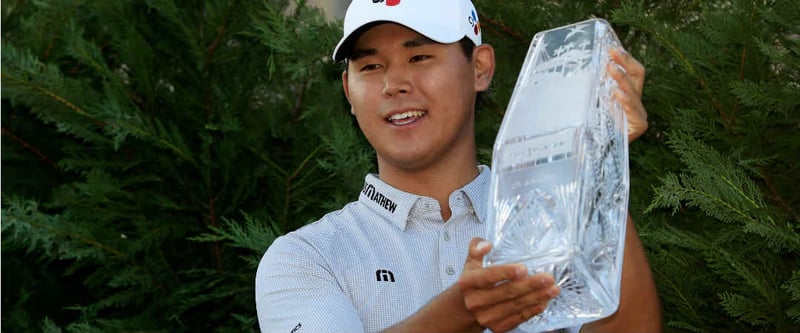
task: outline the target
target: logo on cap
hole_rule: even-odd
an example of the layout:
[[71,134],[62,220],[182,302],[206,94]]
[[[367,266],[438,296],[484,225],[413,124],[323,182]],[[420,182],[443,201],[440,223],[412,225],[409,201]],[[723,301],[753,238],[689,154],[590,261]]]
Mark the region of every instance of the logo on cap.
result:
[[373,3],[382,3],[385,1],[385,4],[388,6],[394,6],[399,4],[401,0],[376,0],[372,0]]
[[468,19],[468,20],[470,24],[473,28],[475,35],[478,35],[480,31],[480,24],[478,20],[478,18],[475,11],[471,11],[471,15]]

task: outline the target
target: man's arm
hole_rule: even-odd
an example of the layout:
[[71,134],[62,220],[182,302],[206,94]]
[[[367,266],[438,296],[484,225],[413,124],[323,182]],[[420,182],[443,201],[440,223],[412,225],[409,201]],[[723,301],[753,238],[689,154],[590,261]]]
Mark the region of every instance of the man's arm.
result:
[[311,246],[298,237],[287,235],[276,239],[264,255],[258,267],[255,282],[257,315],[261,332],[283,332],[287,333],[318,332],[363,332],[364,328],[350,299],[342,290],[317,251]]
[[483,332],[484,328],[478,324],[464,306],[464,298],[456,284],[455,284],[433,299],[424,307],[408,318],[382,331],[384,333],[425,332]]

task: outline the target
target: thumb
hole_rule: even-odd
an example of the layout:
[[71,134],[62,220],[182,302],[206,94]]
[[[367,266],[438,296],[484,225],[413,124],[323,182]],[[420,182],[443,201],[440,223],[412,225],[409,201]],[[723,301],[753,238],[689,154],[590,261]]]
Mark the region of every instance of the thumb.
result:
[[472,239],[469,245],[469,249],[467,258],[465,263],[464,270],[466,271],[475,269],[479,269],[483,267],[483,257],[490,251],[491,247],[491,243],[485,239],[477,237]]

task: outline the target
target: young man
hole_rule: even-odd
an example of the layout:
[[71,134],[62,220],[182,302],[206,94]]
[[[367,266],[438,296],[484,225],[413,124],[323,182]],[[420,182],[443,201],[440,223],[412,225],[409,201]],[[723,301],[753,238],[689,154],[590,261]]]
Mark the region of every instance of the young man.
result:
[[[360,198],[316,222],[275,240],[262,259],[256,275],[256,300],[260,327],[263,332],[454,332],[509,331],[545,309],[549,300],[560,293],[550,274],[529,275],[524,265],[506,265],[482,268],[482,258],[492,245],[478,238],[484,236],[489,176],[489,167],[477,165],[474,122],[476,94],[488,88],[495,68],[494,49],[482,43],[477,14],[470,0],[353,0],[344,20],[344,36],[334,52],[336,62],[347,58],[347,67],[342,76],[344,91],[360,128],[377,153],[378,173],[367,175]],[[623,269],[621,304],[617,313],[605,319],[570,330],[585,332],[660,332],[660,311],[652,276],[635,228],[629,218]],[[621,89],[615,93],[628,114],[631,141],[646,129],[646,114],[640,100],[645,69],[624,52],[615,52],[613,58],[625,71],[611,70]]]

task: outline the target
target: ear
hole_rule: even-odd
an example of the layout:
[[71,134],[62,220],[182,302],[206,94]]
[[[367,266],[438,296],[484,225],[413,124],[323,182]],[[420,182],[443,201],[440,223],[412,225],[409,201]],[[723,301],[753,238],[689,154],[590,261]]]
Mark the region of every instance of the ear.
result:
[[349,90],[348,77],[348,73],[346,69],[342,74],[342,78],[343,90],[346,98],[351,105],[351,114],[355,115],[355,112],[350,101]]
[[476,91],[484,91],[488,89],[492,80],[495,68],[495,57],[493,48],[487,44],[483,44],[474,48],[473,53],[473,62],[475,77],[475,87]]

